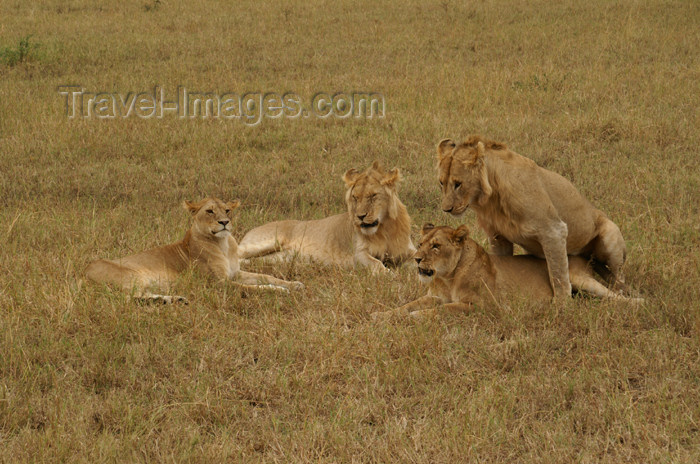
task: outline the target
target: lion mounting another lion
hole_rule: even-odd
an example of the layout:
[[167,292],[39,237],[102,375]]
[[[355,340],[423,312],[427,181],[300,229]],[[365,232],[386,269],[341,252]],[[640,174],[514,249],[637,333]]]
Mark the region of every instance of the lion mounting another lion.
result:
[[[470,238],[467,226],[463,225],[456,229],[444,226],[436,227],[431,224],[425,224],[421,232],[421,237],[415,257],[419,277],[422,282],[430,285],[427,295],[394,310],[374,313],[373,319],[385,319],[392,316],[410,315],[416,318],[436,314],[442,304],[442,311],[467,312],[473,305],[484,306],[502,306],[516,298],[527,298],[531,300],[550,300],[554,294],[549,282],[546,261],[530,255],[506,256],[490,255],[477,243]],[[573,289],[596,296],[640,303],[642,299],[625,297],[621,292],[608,289],[594,278],[588,266],[587,260],[579,256],[569,256],[567,272]]]
[[303,283],[285,281],[268,275],[245,272],[240,270],[236,241],[231,234],[232,211],[240,205],[238,201],[225,203],[215,198],[208,198],[196,203],[186,201],[183,206],[191,213],[193,224],[181,241],[168,245],[156,248],[115,260],[100,259],[91,263],[86,270],[87,276],[92,280],[117,286],[128,292],[133,292],[134,298],[166,303],[187,302],[184,297],[154,293],[150,291],[162,291],[168,288],[183,271],[192,266],[215,278],[222,280],[231,280],[242,288],[279,290],[287,292],[291,289],[303,289]]
[[460,145],[449,139],[443,139],[437,146],[439,180],[442,191],[442,210],[455,216],[461,216],[469,207],[475,211],[479,225],[487,233],[491,252],[497,255],[512,255],[514,242],[531,253],[546,260],[550,284],[556,298],[568,298],[571,294],[567,255],[580,256],[593,259],[595,270],[610,284],[625,288],[621,269],[626,255],[625,243],[618,227],[602,212],[589,203],[569,181],[560,175],[540,167],[533,161],[510,150],[503,144],[486,140],[478,136],[472,136]]
[[242,239],[238,249],[240,258],[251,258],[264,256],[277,260],[285,260],[297,255],[304,258],[310,258],[323,264],[346,267],[363,266],[377,272],[386,270],[384,264],[398,265],[411,258],[415,250],[410,237],[410,216],[397,194],[397,186],[401,179],[398,168],[386,172],[377,161],[363,173],[351,168],[342,176],[347,188],[345,198],[348,210],[344,213],[321,219],[308,221],[286,220],[269,223],[250,230]]

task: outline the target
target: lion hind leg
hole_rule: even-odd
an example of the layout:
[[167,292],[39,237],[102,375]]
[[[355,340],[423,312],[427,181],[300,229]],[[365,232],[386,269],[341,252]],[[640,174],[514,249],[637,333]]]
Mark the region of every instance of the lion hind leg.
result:
[[596,280],[591,276],[587,274],[572,271],[570,276],[572,287],[577,290],[585,292],[589,294],[603,298],[622,300],[638,304],[645,302],[643,298],[628,298],[618,291],[611,290]]
[[141,289],[152,287],[160,287],[168,283],[168,279],[159,278],[158,275],[148,271],[133,269],[114,261],[100,259],[90,264],[86,271],[88,278],[97,282],[113,285],[119,287],[125,292],[130,293],[133,299],[146,302],[154,302],[166,304],[177,303],[181,303],[188,304],[187,299],[181,296],[152,293]]
[[594,258],[592,260],[592,268],[606,283],[610,287],[625,293],[626,294],[631,294],[632,292],[622,278],[622,274],[620,273],[616,276],[607,265]]
[[[610,220],[606,218],[599,228],[592,254],[593,258],[599,263],[594,269],[610,284],[624,286],[624,279],[622,269],[626,256],[626,248],[624,240],[618,226]],[[605,272],[605,266],[609,270],[609,274]]]
[[291,232],[294,226],[298,221],[282,221],[263,225],[251,230],[246,234],[238,245],[238,254],[239,258],[251,258],[263,256],[280,251],[285,249]]
[[[289,250],[283,250],[281,251],[274,252],[265,255],[261,257],[265,263],[274,264],[278,264],[287,263],[299,258],[299,253]],[[250,262],[247,258],[245,261],[240,262],[244,263]]]
[[265,237],[258,240],[252,239],[241,242],[238,247],[238,256],[243,259],[253,258],[267,255],[279,251],[281,248],[279,241],[276,237]]
[[96,282],[114,285],[126,290],[130,289],[137,286],[144,287],[149,283],[149,279],[141,273],[135,270],[113,261],[101,259],[91,263],[86,270],[87,277]]

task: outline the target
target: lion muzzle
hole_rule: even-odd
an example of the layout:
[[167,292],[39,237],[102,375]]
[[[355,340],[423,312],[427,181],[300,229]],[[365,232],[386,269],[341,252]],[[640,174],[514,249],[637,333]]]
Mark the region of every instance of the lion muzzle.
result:
[[419,275],[427,277],[432,277],[435,273],[436,272],[432,269],[427,269],[419,267],[418,266],[418,271]]

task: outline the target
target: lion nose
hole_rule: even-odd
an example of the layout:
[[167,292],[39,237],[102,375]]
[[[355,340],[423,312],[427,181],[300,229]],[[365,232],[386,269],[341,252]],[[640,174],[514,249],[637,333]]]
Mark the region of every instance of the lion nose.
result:
[[414,258],[417,264],[421,264],[420,263],[422,260],[422,258],[420,257],[416,257]]
[[364,214],[363,215],[359,215],[357,216],[359,220],[363,221],[362,220],[368,215]]
[[227,220],[222,220],[217,222],[223,226],[225,226],[231,221]]

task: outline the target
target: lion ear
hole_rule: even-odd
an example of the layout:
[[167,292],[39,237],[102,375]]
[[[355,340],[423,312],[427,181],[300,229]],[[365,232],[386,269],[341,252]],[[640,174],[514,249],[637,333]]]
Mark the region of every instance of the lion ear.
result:
[[421,235],[425,235],[426,234],[431,230],[435,228],[435,226],[431,223],[426,223],[422,226],[421,231]]
[[183,203],[183,207],[190,212],[191,215],[195,215],[201,208],[202,206],[202,202],[194,202],[187,200],[186,199]]
[[473,160],[476,162],[481,161],[483,161],[485,154],[485,147],[483,143],[484,142],[479,141],[477,144],[476,149]]
[[437,146],[437,155],[439,160],[441,160],[446,156],[451,153],[456,146],[456,143],[451,139],[447,138],[440,141]]
[[352,186],[356,182],[359,175],[359,173],[356,169],[352,168],[345,172],[345,173],[342,177],[343,180],[348,188]]
[[470,233],[468,226],[463,224],[464,225],[460,225],[457,229],[455,229],[453,233],[453,237],[456,243],[462,243],[469,235],[469,231]]
[[226,206],[231,210],[233,210],[239,207],[240,205],[240,200],[234,200],[234,201],[226,203]]
[[390,187],[395,187],[396,184],[402,180],[401,174],[398,168],[394,168],[385,175],[380,184]]

